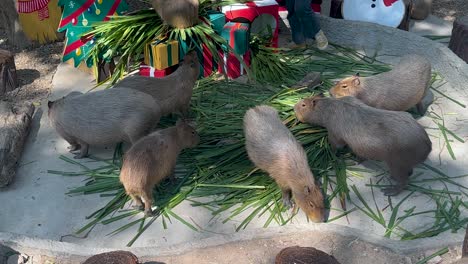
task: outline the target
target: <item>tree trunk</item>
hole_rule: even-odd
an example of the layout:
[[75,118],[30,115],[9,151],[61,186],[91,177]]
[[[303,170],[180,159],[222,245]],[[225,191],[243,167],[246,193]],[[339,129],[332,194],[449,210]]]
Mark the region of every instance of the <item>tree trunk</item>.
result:
[[18,86],[18,81],[16,73],[16,69],[13,54],[6,50],[0,49],[0,96],[17,88]]
[[34,110],[34,106],[30,103],[14,106],[5,101],[0,101],[0,187],[4,187],[8,185],[13,181],[17,164],[21,156],[23,149],[29,130]]
[[31,41],[27,38],[22,29],[17,11],[17,7],[16,0],[2,0],[2,8],[0,8],[0,27],[4,28],[8,35],[8,39],[10,43],[16,46],[21,49],[31,44]]

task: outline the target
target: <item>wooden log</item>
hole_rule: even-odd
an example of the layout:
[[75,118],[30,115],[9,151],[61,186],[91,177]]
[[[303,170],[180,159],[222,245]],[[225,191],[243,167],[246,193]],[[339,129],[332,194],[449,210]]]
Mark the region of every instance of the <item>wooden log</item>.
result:
[[463,17],[459,17],[454,21],[451,38],[448,46],[455,54],[468,63],[468,15]]
[[282,264],[303,263],[326,264],[340,264],[334,257],[322,251],[316,249],[312,247],[304,247],[295,246],[291,247],[285,248],[278,253],[275,260],[275,264]]
[[19,86],[17,77],[15,64],[14,57],[12,53],[6,50],[0,49],[0,96],[15,89]]
[[13,105],[5,101],[0,101],[0,187],[4,187],[8,185],[13,181],[17,164],[23,151],[24,145],[28,135],[32,118],[34,107],[32,103],[24,103],[21,105]]
[[109,252],[95,255],[86,260],[83,264],[138,264],[138,258],[132,253],[128,251],[111,251],[113,252]]

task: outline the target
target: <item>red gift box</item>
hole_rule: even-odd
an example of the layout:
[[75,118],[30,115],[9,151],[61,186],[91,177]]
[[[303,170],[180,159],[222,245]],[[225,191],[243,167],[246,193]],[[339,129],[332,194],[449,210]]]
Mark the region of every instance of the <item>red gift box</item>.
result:
[[213,55],[206,45],[207,44],[203,44],[202,47],[203,61],[202,65],[203,69],[203,77],[206,77],[211,75],[212,74],[215,67],[214,66],[214,60]]
[[[245,69],[238,59],[237,58],[233,53],[227,53],[223,51],[219,51],[219,55],[221,59],[221,60],[218,66],[218,71],[221,73],[226,73],[229,78],[234,79],[239,77],[245,73],[246,73]],[[250,66],[250,51],[248,51],[243,55],[242,56],[244,60],[244,61],[247,66]]]
[[146,76],[150,77],[161,78],[171,74],[172,73],[177,69],[178,65],[179,64],[166,68],[167,69],[158,70],[153,67],[146,65],[143,62],[140,66],[139,70],[139,74],[142,76]]
[[278,3],[274,0],[263,0],[261,1],[252,1],[244,3],[243,4],[239,3],[234,4],[225,6],[222,7],[222,11],[226,16],[226,20],[231,21],[239,18],[243,18],[247,20],[251,23],[259,16],[265,14],[269,14],[275,19],[276,25],[273,32],[272,45],[274,47],[278,47],[278,43],[279,15],[278,13],[279,7]]

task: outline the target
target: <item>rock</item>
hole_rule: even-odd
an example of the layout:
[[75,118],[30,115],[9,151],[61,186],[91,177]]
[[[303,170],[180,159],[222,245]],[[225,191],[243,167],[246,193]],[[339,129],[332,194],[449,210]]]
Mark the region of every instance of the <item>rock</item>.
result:
[[442,259],[440,256],[437,256],[433,258],[428,261],[427,264],[437,264],[441,263]]
[[13,180],[17,164],[21,156],[27,136],[29,132],[31,122],[34,109],[33,103],[25,103],[21,105],[12,105],[9,103],[4,101],[0,101],[0,187],[4,187],[10,184]]
[[302,79],[297,83],[290,88],[295,89],[306,87],[309,89],[312,89],[321,84],[321,77],[320,73],[316,72],[310,72]]
[[132,253],[128,251],[111,251],[113,252],[109,252],[95,255],[87,259],[83,264],[138,264],[138,258]]
[[303,247],[295,246],[291,247],[285,248],[278,253],[275,260],[275,264],[287,264],[300,263],[323,264],[339,264],[339,262],[332,256],[322,251],[316,249],[312,247]]
[[454,21],[451,38],[448,46],[455,54],[468,63],[468,15],[463,17],[459,17]]
[[19,85],[17,77],[15,64],[13,55],[10,51],[0,49],[0,96],[6,93],[16,89]]
[[413,5],[411,9],[411,18],[418,20],[422,20],[426,19],[431,12],[432,4],[432,0],[413,0]]

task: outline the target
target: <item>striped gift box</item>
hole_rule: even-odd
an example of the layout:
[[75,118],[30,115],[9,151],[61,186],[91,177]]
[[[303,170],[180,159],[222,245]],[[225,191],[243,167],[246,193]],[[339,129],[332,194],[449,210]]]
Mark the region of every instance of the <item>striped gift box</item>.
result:
[[162,70],[175,65],[179,63],[179,48],[178,41],[172,40],[174,41],[155,40],[147,44],[146,44],[144,52],[144,58],[145,64],[153,67],[158,70]]

